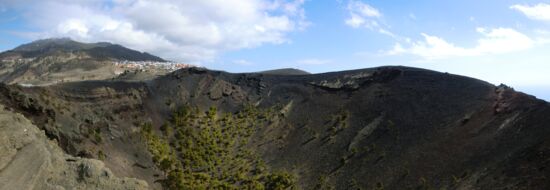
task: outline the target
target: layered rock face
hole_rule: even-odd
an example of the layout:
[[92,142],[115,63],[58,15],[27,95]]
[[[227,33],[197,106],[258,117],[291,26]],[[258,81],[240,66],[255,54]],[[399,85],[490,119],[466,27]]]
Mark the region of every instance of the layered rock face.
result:
[[117,178],[109,169],[105,167],[103,162],[98,160],[75,157],[65,154],[59,147],[55,141],[48,140],[44,133],[23,116],[12,112],[2,105],[0,105],[0,189],[22,190],[33,189],[59,190],[68,189],[148,189],[148,184],[141,180],[126,178]]

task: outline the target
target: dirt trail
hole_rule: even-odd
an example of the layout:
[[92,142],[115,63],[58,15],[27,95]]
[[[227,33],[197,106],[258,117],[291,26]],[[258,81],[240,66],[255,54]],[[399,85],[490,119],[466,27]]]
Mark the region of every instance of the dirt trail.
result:
[[15,157],[11,160],[10,164],[3,169],[0,173],[0,186],[3,189],[34,189],[34,185],[39,177],[40,177],[47,160],[49,153],[42,147],[38,146],[37,142],[32,142],[21,149],[17,153]]

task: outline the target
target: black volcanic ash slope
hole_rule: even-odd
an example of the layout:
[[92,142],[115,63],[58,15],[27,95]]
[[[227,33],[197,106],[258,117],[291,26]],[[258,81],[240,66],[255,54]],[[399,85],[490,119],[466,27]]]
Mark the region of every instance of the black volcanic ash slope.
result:
[[[136,177],[148,181],[150,186],[164,184],[182,188],[208,181],[228,187],[274,187],[275,182],[305,189],[441,189],[549,189],[550,129],[550,107],[547,103],[504,86],[495,86],[476,79],[419,69],[402,67],[383,67],[371,69],[308,75],[233,74],[195,68],[180,70],[150,81],[138,82],[115,82],[101,81],[68,83],[45,87],[25,88],[14,86],[0,87],[1,103],[25,115],[40,126],[70,154],[88,157],[103,157],[107,166],[118,176]],[[237,172],[223,166],[237,163]],[[214,154],[221,145],[228,152]],[[230,156],[221,161],[211,155]],[[232,125],[229,121],[242,121]],[[251,113],[242,116],[238,113]]]

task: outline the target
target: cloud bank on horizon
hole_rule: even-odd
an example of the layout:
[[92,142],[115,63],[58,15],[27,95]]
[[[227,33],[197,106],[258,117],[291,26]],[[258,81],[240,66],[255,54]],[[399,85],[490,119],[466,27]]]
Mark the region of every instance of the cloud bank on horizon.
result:
[[180,1],[162,0],[65,0],[45,0],[41,1],[25,0],[8,0],[1,2],[3,7],[15,10],[22,16],[24,20],[36,29],[32,31],[15,31],[19,34],[34,39],[52,37],[68,37],[85,42],[106,41],[117,43],[143,51],[152,52],[169,59],[176,59],[194,62],[199,61],[211,60],[221,52],[246,48],[252,48],[266,44],[278,44],[288,42],[287,33],[304,29],[308,24],[305,18],[305,13],[302,7],[304,0],[241,0],[237,1],[215,0],[184,0]]
[[[214,0],[204,0],[200,1],[186,0],[179,1],[161,0],[47,0],[40,1],[29,0],[2,0],[0,4],[0,12],[13,9],[33,30],[11,31],[11,33],[31,39],[54,37],[68,37],[85,42],[107,41],[121,44],[132,48],[157,54],[165,58],[191,62],[209,61],[228,51],[259,47],[266,44],[277,44],[290,43],[289,33],[305,30],[311,24],[306,17],[305,0],[242,0],[236,1]],[[382,51],[386,55],[395,55],[406,54],[415,55],[427,60],[457,57],[507,53],[524,50],[550,43],[549,31],[539,30],[540,36],[531,37],[510,27],[478,27],[474,30],[480,35],[474,47],[461,47],[441,37],[432,34],[428,31],[420,33],[423,38],[416,40],[395,34],[385,20],[382,11],[364,1],[354,0],[336,0],[349,15],[342,21],[348,26],[355,29],[363,28],[389,36],[395,40],[393,47]],[[511,4],[509,9],[519,12],[534,20],[550,22],[550,4],[540,3],[534,5],[520,4]],[[416,20],[415,14],[410,12],[409,17]]]
[[[439,59],[453,57],[476,56],[490,54],[497,54],[506,53],[524,50],[532,48],[537,45],[542,45],[550,43],[550,38],[542,35],[538,36],[534,39],[512,28],[499,27],[497,28],[490,28],[478,27],[475,29],[481,36],[474,47],[460,47],[453,44],[440,37],[431,35],[426,33],[421,33],[424,39],[413,42],[410,38],[398,38],[395,34],[379,24],[378,20],[382,15],[379,10],[371,6],[360,1],[350,0],[347,7],[350,17],[344,21],[346,24],[354,28],[364,27],[392,37],[397,41],[392,49],[384,52],[387,55],[410,54],[418,56],[428,60]],[[541,3],[533,6],[517,4],[510,6],[510,9],[516,10],[522,13],[529,18],[536,20],[546,21],[550,21],[550,4],[545,4]],[[410,14],[411,19],[416,19],[415,14]],[[403,47],[402,42],[408,45],[408,47]]]

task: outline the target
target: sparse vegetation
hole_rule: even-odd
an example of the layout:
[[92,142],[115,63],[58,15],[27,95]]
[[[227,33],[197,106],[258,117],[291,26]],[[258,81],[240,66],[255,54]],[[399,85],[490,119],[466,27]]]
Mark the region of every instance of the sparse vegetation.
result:
[[330,185],[328,177],[325,175],[321,175],[318,179],[316,184],[315,185],[313,189],[320,190],[330,190],[337,189],[332,185]]
[[97,153],[97,158],[100,160],[104,161],[106,157],[105,153],[101,150],[100,149]]
[[314,130],[310,128],[306,128],[306,134],[310,136],[309,138],[302,143],[302,145],[308,144],[310,142],[318,138],[319,138],[319,133],[318,133]]
[[341,112],[333,116],[332,119],[329,124],[330,124],[330,128],[329,131],[331,132],[331,136],[335,136],[335,135],[343,130],[348,127],[348,123],[347,120],[349,117],[349,112],[343,111],[341,111]]
[[374,189],[378,190],[382,190],[385,189],[384,186],[385,185],[381,182],[377,182]]
[[[249,105],[237,113],[218,113],[217,107],[212,107],[205,112],[201,112],[198,108],[187,106],[175,112],[170,122],[162,126],[163,135],[156,135],[151,124],[144,124],[141,129],[143,137],[147,140],[147,144],[157,167],[165,172],[164,186],[169,189],[290,189],[295,188],[295,177],[287,172],[270,172],[262,160],[251,150],[247,146],[249,139],[259,127],[265,126],[269,123],[268,118],[273,118],[268,113]],[[174,132],[167,132],[173,128]]]
[[93,133],[93,137],[96,144],[102,143],[103,139],[101,135],[101,131],[100,128],[96,128],[96,129],[91,131],[93,131],[92,135]]
[[331,116],[330,120],[325,123],[328,127],[327,131],[328,135],[323,138],[324,143],[329,142],[334,143],[334,141],[339,133],[348,127],[348,121],[350,113],[347,111],[340,111],[340,112],[332,116]]

